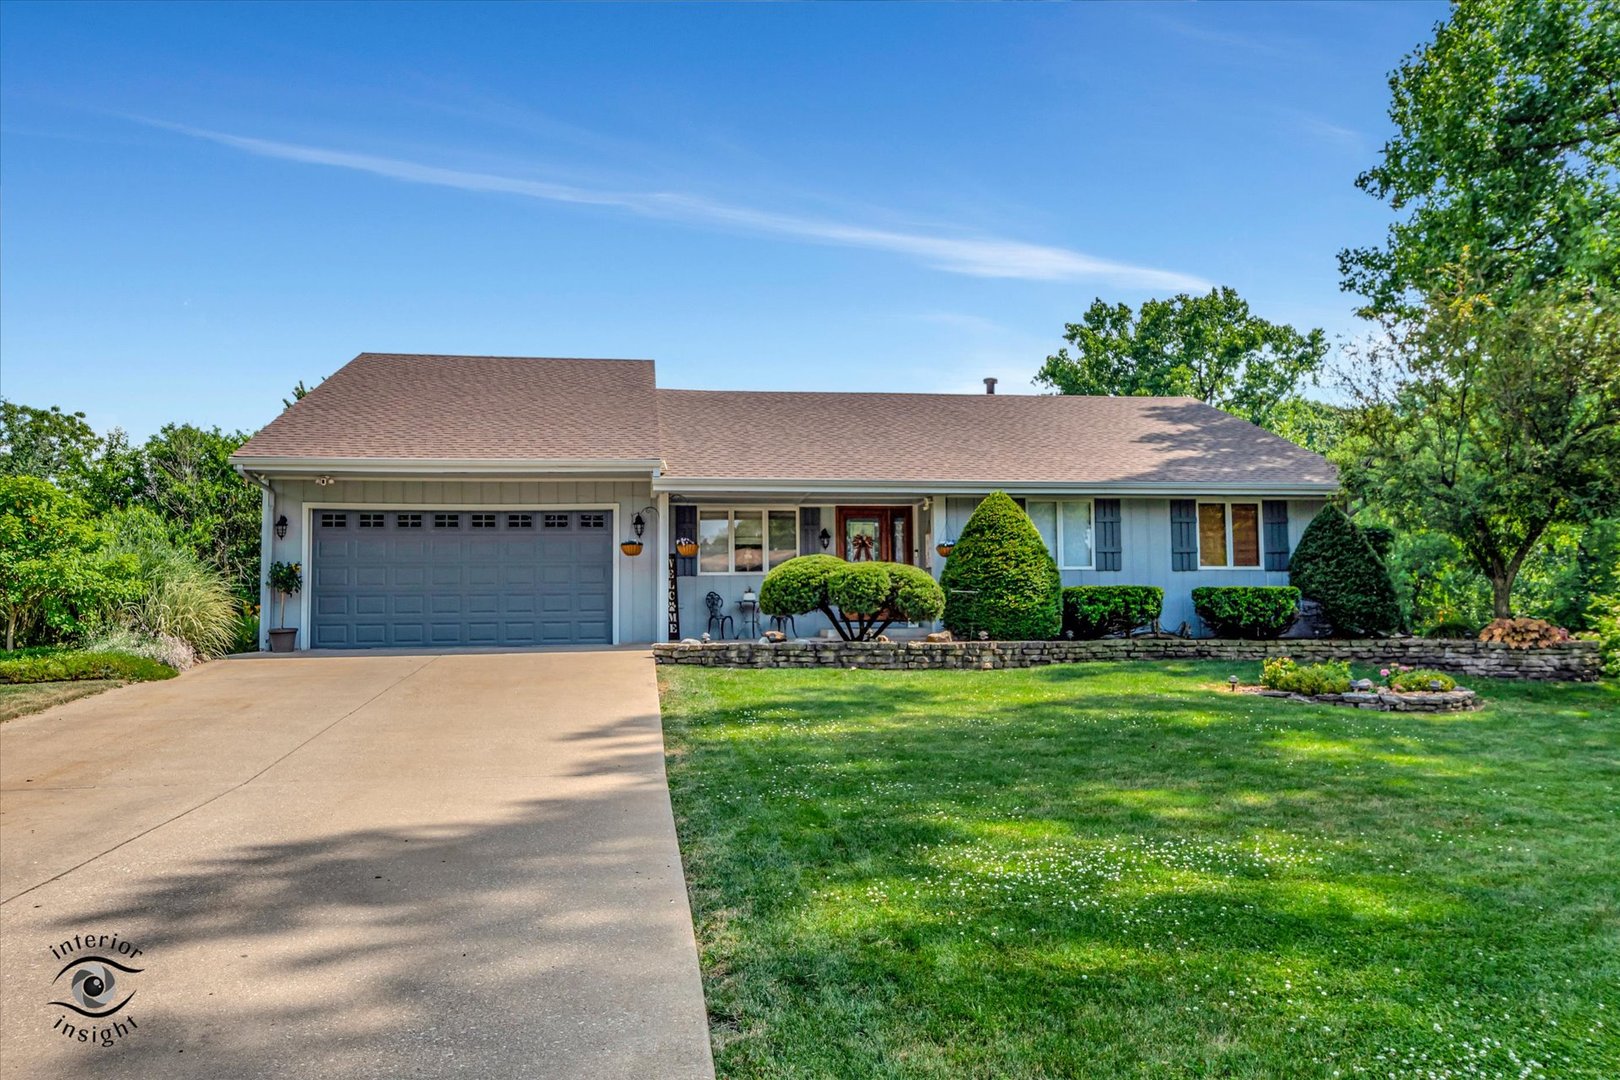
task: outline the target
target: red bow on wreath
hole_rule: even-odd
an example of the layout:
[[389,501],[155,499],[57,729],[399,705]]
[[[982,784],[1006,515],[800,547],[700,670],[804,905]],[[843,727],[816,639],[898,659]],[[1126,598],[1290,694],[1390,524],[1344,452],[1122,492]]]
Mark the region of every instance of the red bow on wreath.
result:
[[873,537],[861,534],[850,538],[850,561],[873,561]]

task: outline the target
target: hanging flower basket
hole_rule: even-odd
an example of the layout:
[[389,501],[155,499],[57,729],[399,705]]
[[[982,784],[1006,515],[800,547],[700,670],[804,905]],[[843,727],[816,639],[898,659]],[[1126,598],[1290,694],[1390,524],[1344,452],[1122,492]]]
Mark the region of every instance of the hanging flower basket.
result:
[[936,552],[942,557],[949,557],[954,549],[954,542],[950,541],[942,541],[936,545]]
[[635,540],[621,542],[620,547],[624,555],[631,557],[639,556],[642,552],[644,546],[642,542]]
[[693,540],[689,538],[681,538],[676,541],[676,550],[678,555],[689,558],[697,555],[699,551],[699,545]]

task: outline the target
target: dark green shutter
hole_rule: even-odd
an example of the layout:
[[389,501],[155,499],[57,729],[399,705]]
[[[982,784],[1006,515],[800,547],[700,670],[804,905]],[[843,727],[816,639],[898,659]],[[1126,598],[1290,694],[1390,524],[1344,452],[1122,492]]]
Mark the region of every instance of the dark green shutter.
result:
[[1197,508],[1195,500],[1170,500],[1170,518],[1172,565],[1172,571],[1192,571],[1197,569]]
[[1097,499],[1094,508],[1096,531],[1095,567],[1099,571],[1120,571],[1122,567],[1121,514],[1121,503],[1119,499]]
[[819,536],[821,528],[821,507],[799,507],[799,555],[822,554]]
[[1290,562],[1287,502],[1282,500],[1265,500],[1263,504],[1263,522],[1264,568],[1268,571],[1287,571]]
[[[678,505],[674,507],[673,521],[676,539],[683,538],[698,540],[698,508],[694,505]],[[697,572],[697,556],[681,557],[677,555],[676,562],[676,576],[695,576]]]

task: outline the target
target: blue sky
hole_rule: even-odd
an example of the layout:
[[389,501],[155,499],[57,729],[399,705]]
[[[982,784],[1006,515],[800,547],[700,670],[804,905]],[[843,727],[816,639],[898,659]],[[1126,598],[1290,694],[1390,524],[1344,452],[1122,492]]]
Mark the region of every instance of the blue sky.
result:
[[93,424],[144,436],[169,419],[251,429],[269,420],[296,379],[313,383],[361,350],[655,358],[663,386],[974,391],[987,374],[1018,392],[1096,295],[1126,302],[1229,283],[1266,317],[1353,334],[1352,299],[1339,291],[1335,252],[1382,237],[1390,211],[1352,186],[1388,134],[1386,73],[1445,16],[1443,4],[861,5],[118,5],[6,3],[0,13],[0,174],[6,213],[0,253],[0,393],[16,401],[85,410]]

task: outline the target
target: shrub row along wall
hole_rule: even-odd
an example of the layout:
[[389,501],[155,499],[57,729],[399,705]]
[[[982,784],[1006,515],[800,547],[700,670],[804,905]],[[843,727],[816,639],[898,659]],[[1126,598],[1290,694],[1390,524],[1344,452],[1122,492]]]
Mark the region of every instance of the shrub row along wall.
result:
[[657,663],[725,667],[828,667],[878,669],[983,669],[1021,668],[1055,663],[1137,660],[1257,660],[1286,655],[1302,663],[1343,660],[1367,666],[1407,665],[1491,678],[1592,681],[1598,679],[1602,664],[1596,641],[1575,641],[1543,649],[1518,650],[1496,643],[1423,639],[1346,639],[1267,641],[1140,638],[1086,641],[905,643],[822,641],[763,645],[756,642],[658,643],[652,647]]

